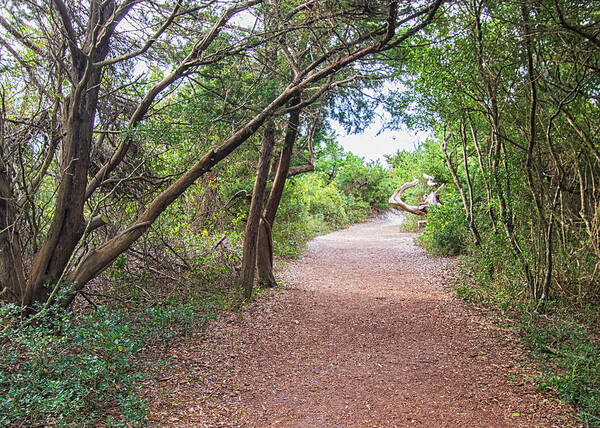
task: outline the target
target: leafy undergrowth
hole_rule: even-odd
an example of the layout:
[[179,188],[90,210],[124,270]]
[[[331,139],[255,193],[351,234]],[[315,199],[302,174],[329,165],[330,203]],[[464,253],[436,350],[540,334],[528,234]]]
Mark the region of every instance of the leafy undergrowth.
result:
[[523,310],[520,314],[518,325],[523,336],[523,340],[542,364],[543,374],[538,380],[540,388],[554,391],[561,399],[574,405],[581,410],[580,416],[587,426],[600,427],[600,348],[592,343],[591,337],[583,325],[574,320],[569,314],[563,311],[550,309],[547,314],[541,315],[531,311]]
[[0,382],[0,426],[96,426],[100,423],[110,426],[144,426],[147,418],[147,404],[140,393],[141,381],[151,378],[160,364],[145,357],[144,353],[153,345],[167,344],[173,337],[202,328],[214,315],[217,308],[225,304],[216,295],[201,300],[183,303],[171,298],[140,311],[133,311],[100,305],[92,311],[77,314],[52,307],[32,322],[30,318],[23,317],[23,309],[13,305],[0,306]]
[[548,302],[541,314],[533,304],[525,304],[513,297],[510,291],[473,284],[467,286],[465,281],[460,281],[456,288],[457,296],[466,300],[496,308],[498,316],[516,326],[524,344],[530,349],[541,369],[542,374],[535,379],[540,389],[557,395],[561,400],[573,404],[580,412],[580,417],[587,427],[600,427],[600,347],[589,332],[591,326],[598,320],[598,313],[591,306],[576,314],[569,305],[556,302]]

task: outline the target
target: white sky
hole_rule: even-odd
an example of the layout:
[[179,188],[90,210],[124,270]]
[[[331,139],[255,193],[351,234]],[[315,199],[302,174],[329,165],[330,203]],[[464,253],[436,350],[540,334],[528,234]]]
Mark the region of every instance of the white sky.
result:
[[[384,123],[391,121],[390,113],[380,103],[374,105],[374,115],[372,123],[364,129],[361,134],[348,135],[337,121],[330,120],[330,124],[334,131],[336,140],[343,148],[368,161],[377,161],[383,166],[387,165],[384,155],[393,155],[399,150],[413,151],[428,138],[432,138],[433,134],[432,130],[418,131],[412,131],[403,126],[399,129],[386,129]],[[396,92],[402,92],[409,89],[404,88],[402,84],[387,80],[379,89],[366,89],[364,94],[374,100],[380,95],[391,96]]]
[[364,129],[363,133],[349,136],[337,122],[331,120],[331,125],[336,134],[336,139],[344,149],[368,160],[378,160],[381,165],[386,165],[384,155],[389,154],[394,154],[399,150],[415,150],[420,143],[431,135],[427,132],[415,132],[407,130],[385,130],[381,131],[381,122],[376,120],[372,125]]

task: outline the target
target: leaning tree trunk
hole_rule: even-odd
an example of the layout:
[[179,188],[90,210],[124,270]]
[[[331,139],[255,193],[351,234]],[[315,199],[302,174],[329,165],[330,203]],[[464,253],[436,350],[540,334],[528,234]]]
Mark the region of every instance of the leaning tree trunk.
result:
[[251,204],[246,227],[243,251],[242,265],[240,273],[239,289],[243,291],[243,295],[246,300],[251,299],[255,272],[258,232],[261,218],[262,208],[274,141],[274,123],[270,119],[266,124],[259,159]]

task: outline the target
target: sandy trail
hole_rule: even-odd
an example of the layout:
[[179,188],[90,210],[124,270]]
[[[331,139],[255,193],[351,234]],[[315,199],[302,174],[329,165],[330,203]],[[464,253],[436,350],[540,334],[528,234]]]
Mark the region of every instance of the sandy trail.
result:
[[572,410],[540,395],[526,378],[536,373],[513,338],[501,339],[501,330],[486,319],[481,312],[454,298],[443,286],[443,275],[453,264],[453,260],[428,258],[413,242],[414,235],[399,233],[397,225],[381,220],[360,224],[313,240],[301,259],[284,269],[284,287],[261,296],[240,315],[225,313],[202,334],[186,338],[169,351],[174,366],[152,394],[153,399],[152,422],[153,426],[342,427],[518,427],[573,426]]

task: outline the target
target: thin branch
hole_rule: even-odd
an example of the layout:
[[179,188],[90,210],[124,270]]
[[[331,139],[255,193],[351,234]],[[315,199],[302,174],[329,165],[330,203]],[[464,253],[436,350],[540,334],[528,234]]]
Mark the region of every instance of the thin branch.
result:
[[61,19],[61,21],[66,32],[68,46],[72,56],[73,60],[79,56],[84,54],[77,45],[77,37],[72,25],[68,10],[63,0],[52,0],[54,3]]
[[158,39],[167,29],[173,22],[178,15],[179,10],[181,7],[181,0],[178,0],[170,15],[160,28],[150,37],[140,49],[118,57],[95,63],[94,64],[95,67],[101,67],[110,65],[130,59],[143,54],[151,48],[152,46]]
[[20,33],[12,24],[5,20],[5,18],[0,14],[0,25],[1,25],[22,44],[28,48],[32,50],[39,55],[43,55],[43,51],[37,46],[30,41],[29,41],[27,37]]

